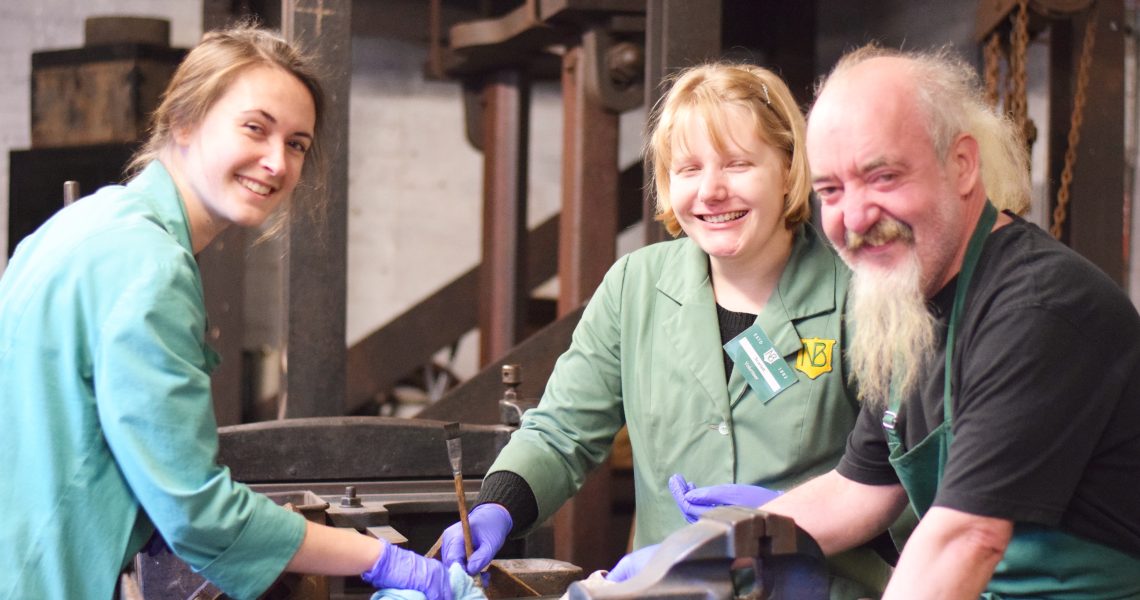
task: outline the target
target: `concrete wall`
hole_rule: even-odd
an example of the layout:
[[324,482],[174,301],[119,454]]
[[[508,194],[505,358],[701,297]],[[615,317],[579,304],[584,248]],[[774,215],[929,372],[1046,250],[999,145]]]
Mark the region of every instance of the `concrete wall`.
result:
[[[424,80],[423,66],[427,58],[427,45],[398,39],[356,36],[353,41],[352,88],[350,98],[347,340],[350,345],[481,262],[483,155],[467,143],[459,83]],[[528,201],[528,222],[533,227],[560,210],[561,98],[555,82],[536,82],[532,91]],[[465,376],[475,372],[477,339],[465,339],[458,368]]]

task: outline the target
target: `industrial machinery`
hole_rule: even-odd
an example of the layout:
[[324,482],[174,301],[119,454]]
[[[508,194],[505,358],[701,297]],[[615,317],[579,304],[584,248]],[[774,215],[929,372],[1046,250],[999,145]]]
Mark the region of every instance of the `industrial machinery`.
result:
[[[786,517],[743,507],[721,507],[704,514],[701,520],[667,537],[639,575],[619,584],[593,586],[575,581],[583,577],[582,569],[560,561],[539,558],[496,560],[487,590],[488,598],[557,598],[565,592],[570,600],[623,600],[646,599],[695,600],[773,600],[781,598],[824,600],[829,596],[829,577],[824,557],[815,541]],[[310,482],[301,487],[289,484],[254,485],[282,504],[288,503],[308,517],[338,526],[353,527],[424,553],[435,535],[456,519],[453,489],[449,480],[434,479],[421,481],[367,482],[347,486],[342,482]],[[142,597],[199,600],[225,598],[214,586],[193,574],[168,552],[140,553],[136,561]],[[362,583],[311,576],[283,576],[263,597],[295,600],[323,600],[333,598],[368,598],[373,591]],[[325,423],[322,418],[301,427],[270,427],[275,432],[240,433],[241,444],[256,444],[289,430],[311,436],[330,427],[356,429],[356,434],[383,429],[383,422]],[[549,552],[549,530],[506,545],[502,554],[534,555]],[[428,439],[437,433],[419,430]]]
[[[230,467],[234,478],[314,521],[338,527],[350,527],[425,554],[446,527],[458,520],[456,495],[445,442],[444,421],[380,417],[326,417],[265,422],[219,428],[219,462]],[[167,550],[152,550],[136,555],[136,576],[143,599],[150,600],[161,598],[201,599],[225,597]],[[470,504],[475,500],[482,477],[514,428],[508,425],[465,425],[460,426],[464,455],[464,485]],[[373,590],[357,578],[282,577],[264,597],[312,600],[335,598],[368,598]],[[581,577],[581,569],[554,560],[525,561],[507,561],[508,570],[539,585],[557,585],[559,595],[572,578]],[[519,559],[553,555],[551,528],[544,526],[524,539],[508,541],[499,556]]]
[[619,584],[594,587],[581,583],[571,583],[568,594],[570,600],[623,600],[646,599],[697,600],[773,600],[782,598],[800,600],[825,600],[829,593],[829,576],[823,555],[815,541],[788,518],[758,510],[732,506],[716,508],[703,515],[699,521],[669,536],[637,575]]
[[[265,422],[219,428],[219,462],[229,467],[234,478],[316,522],[355,529],[426,555],[443,530],[458,519],[453,470],[447,452],[445,421],[380,417],[321,417]],[[494,562],[487,590],[489,598],[558,597],[567,592],[572,600],[654,598],[721,600],[793,598],[807,600],[828,597],[828,575],[823,556],[813,539],[785,517],[743,507],[723,507],[707,512],[700,521],[667,537],[642,573],[624,583],[597,588],[574,583],[585,576],[580,567],[548,558],[553,555],[552,527],[545,524],[523,539],[508,541]],[[517,396],[518,370],[509,364],[501,371],[506,390],[499,403],[502,425],[460,425],[463,454],[462,474],[468,503],[474,502],[483,476],[531,403]],[[139,596],[144,599],[214,600],[225,597],[220,590],[194,573],[166,548],[150,548],[136,556],[134,567]],[[263,599],[318,600],[369,598],[374,590],[356,578],[334,578],[286,574],[263,595]]]

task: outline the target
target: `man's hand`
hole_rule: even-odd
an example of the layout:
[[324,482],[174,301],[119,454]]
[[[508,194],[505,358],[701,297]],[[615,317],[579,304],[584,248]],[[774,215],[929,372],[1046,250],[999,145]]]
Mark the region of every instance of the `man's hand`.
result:
[[618,582],[624,581],[634,576],[641,571],[660,545],[656,544],[642,548],[624,556],[610,572],[605,577],[607,581]]
[[428,600],[452,600],[452,593],[449,576],[446,569],[441,562],[421,556],[413,552],[393,545],[383,540],[381,554],[372,568],[361,574],[362,579],[377,588],[408,589],[419,591],[426,595]]
[[781,495],[781,491],[770,490],[764,487],[738,484],[725,484],[698,488],[687,482],[681,474],[674,474],[668,483],[671,492],[680,510],[688,522],[695,523],[703,513],[718,506],[735,505],[755,508]]
[[452,525],[445,530],[441,547],[443,565],[448,567],[453,563],[460,563],[469,575],[476,576],[489,564],[504,543],[513,526],[513,521],[508,511],[502,505],[491,503],[477,505],[470,513],[468,519],[471,532],[473,551],[470,559],[466,557],[462,523],[458,522]]

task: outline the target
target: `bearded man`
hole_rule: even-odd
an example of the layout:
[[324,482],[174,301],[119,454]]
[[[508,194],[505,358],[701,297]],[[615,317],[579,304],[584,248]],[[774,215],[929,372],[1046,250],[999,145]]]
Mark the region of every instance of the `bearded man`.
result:
[[807,141],[814,187],[822,203],[822,226],[854,274],[850,318],[856,333],[847,353],[865,405],[838,468],[763,506],[792,517],[830,554],[861,543],[889,526],[909,502],[921,519],[903,550],[884,598],[1138,598],[1140,587],[1140,316],[1117,285],[1090,263],[1010,211],[998,212],[987,198],[987,186],[1001,191],[991,197],[1003,208],[1026,191],[1023,146],[1010,126],[985,105],[974,70],[945,52],[915,55],[871,46],[846,55],[823,83],[809,119]]

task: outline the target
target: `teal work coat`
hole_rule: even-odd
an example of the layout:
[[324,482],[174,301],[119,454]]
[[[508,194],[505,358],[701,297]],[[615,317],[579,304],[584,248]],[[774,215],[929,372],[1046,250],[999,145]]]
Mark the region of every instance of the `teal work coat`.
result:
[[0,598],[107,599],[113,596],[119,572],[157,527],[174,553],[235,598],[254,598],[272,583],[301,544],[304,519],[230,479],[228,469],[216,465],[217,438],[208,375],[218,359],[204,342],[206,319],[200,276],[192,253],[187,218],[171,178],[157,161],[126,186],[109,186],[63,210],[21,244],[0,281],[0,419],[6,431],[0,438],[0,507]]
[[588,472],[608,457],[614,436],[623,425],[628,425],[633,455],[636,502],[636,548],[656,543],[686,524],[667,486],[670,475],[680,472],[697,487],[734,482],[785,490],[835,467],[860,407],[848,386],[840,351],[845,333],[842,315],[850,273],[810,226],[800,226],[779,284],[757,320],[799,378],[797,383],[763,403],[735,368],[726,385],[720,335],[707,255],[689,238],[652,245],[617,260],[588,304],[567,351],[558,360],[538,408],[527,412],[520,427],[490,469],[512,471],[525,479],[537,497],[540,524],[578,490]]

